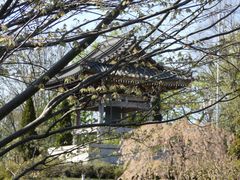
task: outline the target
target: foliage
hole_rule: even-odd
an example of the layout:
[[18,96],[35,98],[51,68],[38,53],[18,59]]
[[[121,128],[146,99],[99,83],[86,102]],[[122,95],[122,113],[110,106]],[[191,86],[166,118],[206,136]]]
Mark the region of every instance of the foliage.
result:
[[236,135],[235,140],[234,140],[232,145],[230,149],[230,154],[234,155],[235,156],[240,160],[240,139],[239,135]]
[[[28,99],[24,107],[24,109],[22,114],[22,118],[20,124],[21,128],[24,127],[30,123],[34,120],[36,119],[34,104],[32,98]],[[35,142],[31,142],[24,145],[22,145],[19,147],[19,151],[20,151],[24,160],[27,160],[39,155],[39,150]],[[37,135],[37,133],[34,128],[25,135],[25,137],[28,136],[32,136]]]
[[[233,91],[237,91],[229,98],[233,98],[233,100],[222,103],[220,107],[221,107],[221,113],[220,115],[221,125],[235,134],[235,140],[234,140],[230,150],[230,153],[237,157],[240,161],[240,108],[239,110],[240,104],[240,94],[239,96],[240,88],[240,70],[239,72],[240,66],[239,58],[240,44],[239,46],[240,34],[238,33],[236,34],[228,37],[220,43],[224,45],[222,49],[223,59],[221,63],[220,73],[220,77],[222,77],[220,87],[223,92]],[[232,54],[227,56],[226,54]]]
[[[71,132],[67,131],[69,132],[66,132],[56,135],[56,140],[55,138],[56,143],[54,143],[58,146],[69,145],[71,145],[73,140],[73,136],[72,136]],[[60,122],[56,125],[56,128],[60,129],[63,128],[71,127],[72,125],[72,121],[71,114],[67,114],[65,117],[63,113],[64,118],[62,118]],[[68,107],[69,105],[68,101],[66,100],[64,101],[63,101],[60,107],[60,109],[63,109]]]
[[[23,161],[22,157],[21,157],[17,151],[13,152],[12,151],[10,157],[3,159],[1,159],[0,166],[0,179],[3,180],[7,180],[14,179],[19,172],[25,170],[26,167],[30,166],[33,162],[33,160],[31,159]],[[25,177],[22,179],[38,179],[39,175],[39,172],[37,171],[33,171],[30,173]],[[41,156],[37,156],[37,157],[33,159],[36,161],[41,159]]]
[[61,165],[57,165],[43,171],[41,174],[42,177],[48,177],[52,178],[61,177],[70,177],[81,178],[83,173],[84,174],[86,178],[90,178],[107,179],[115,179],[119,177],[122,174],[123,170],[121,166],[113,165],[107,163],[96,161],[92,162],[87,163],[89,164],[74,163]]
[[[215,48],[219,52],[220,56],[218,60],[219,66],[219,82],[217,85],[214,77],[218,76],[217,75],[217,69],[216,65],[212,64],[209,67],[209,72],[202,75],[208,81],[205,85],[209,87],[209,93],[215,94],[216,86],[218,86],[220,95],[233,92],[225,98],[219,105],[220,109],[219,122],[219,126],[220,126],[231,132],[235,134],[235,140],[234,140],[230,149],[230,153],[240,159],[240,108],[239,110],[240,104],[240,65],[239,58],[240,46],[239,42],[240,38],[240,34],[236,33],[229,36],[225,36]],[[212,90],[211,86],[212,84],[214,88]]]
[[0,180],[4,180],[11,179],[12,175],[10,171],[6,169],[6,165],[2,162],[0,164]]
[[102,143],[105,144],[115,145],[119,145],[120,143],[121,142],[119,137],[116,138],[108,139],[103,140]]
[[165,179],[217,179],[221,178],[232,179],[237,179],[239,176],[240,169],[235,163],[236,161],[229,156],[227,152],[233,137],[233,135],[219,128],[208,126],[203,127],[189,124],[186,120],[183,120],[172,124],[156,125],[149,125],[141,127],[135,130],[130,137],[123,142],[122,151],[123,152],[122,159],[124,162],[124,166],[126,169],[122,175],[122,179],[129,179],[139,177],[146,179],[152,179],[156,178]]
[[[22,115],[22,119],[20,125],[22,127],[23,127],[30,123],[34,120],[36,119],[35,109],[34,104],[32,98],[28,99],[30,100],[27,100],[25,105],[24,108]],[[34,129],[29,132],[31,134],[35,134],[35,130]]]

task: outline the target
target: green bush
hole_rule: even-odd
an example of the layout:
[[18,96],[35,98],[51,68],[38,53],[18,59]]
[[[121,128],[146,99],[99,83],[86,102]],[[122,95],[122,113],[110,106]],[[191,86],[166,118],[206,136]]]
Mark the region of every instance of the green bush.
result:
[[11,173],[8,171],[6,169],[1,162],[0,167],[0,180],[4,180],[11,179]]
[[48,177],[48,178],[65,177],[70,177],[79,178],[84,174],[86,178],[91,178],[110,179],[117,179],[123,172],[122,166],[119,166],[106,163],[97,161],[96,161],[89,163],[85,164],[75,163],[61,165],[55,166],[51,168],[46,169],[45,171],[41,173],[41,176]]
[[0,163],[0,180],[8,180],[12,179],[13,173],[15,173],[19,167],[18,166],[15,162],[11,161],[9,161],[5,163],[3,161],[1,162]]

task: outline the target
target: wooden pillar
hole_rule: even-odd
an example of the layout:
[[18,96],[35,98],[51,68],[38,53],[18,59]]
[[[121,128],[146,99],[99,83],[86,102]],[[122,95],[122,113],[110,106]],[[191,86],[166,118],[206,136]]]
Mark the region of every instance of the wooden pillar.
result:
[[159,94],[157,95],[156,96],[156,97],[153,103],[153,109],[155,112],[155,114],[153,118],[154,121],[162,121],[161,108],[161,101],[160,94]]
[[103,123],[104,117],[104,106],[102,102],[100,101],[98,106],[99,116],[98,123]]
[[[99,124],[103,123],[104,119],[104,105],[100,100],[98,107],[99,114],[98,123]],[[100,142],[101,138],[101,135],[103,131],[102,127],[98,127],[97,130],[97,138]]]
[[[79,110],[77,110],[76,113],[77,114],[76,119],[76,126],[82,125],[81,124],[81,111]],[[77,135],[75,129],[73,132],[73,145],[77,145],[77,143],[78,133]]]
[[81,111],[79,110],[75,113],[77,113],[76,122],[76,124],[77,126],[81,125]]

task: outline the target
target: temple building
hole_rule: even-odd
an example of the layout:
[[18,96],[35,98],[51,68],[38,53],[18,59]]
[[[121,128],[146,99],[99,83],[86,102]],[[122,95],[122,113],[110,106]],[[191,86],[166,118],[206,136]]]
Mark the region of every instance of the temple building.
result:
[[[55,90],[60,88],[69,89],[75,86],[89,76],[105,73],[112,70],[109,74],[100,78],[87,87],[80,89],[79,93],[73,94],[78,98],[86,96],[91,96],[91,99],[82,110],[77,113],[76,125],[79,125],[83,123],[81,119],[83,111],[92,112],[96,112],[94,123],[107,123],[111,124],[120,123],[127,117],[131,117],[135,112],[148,111],[153,110],[148,117],[148,120],[153,121],[162,121],[160,103],[161,105],[160,95],[165,92],[182,88],[188,86],[192,80],[191,75],[179,71],[173,70],[158,63],[149,57],[143,58],[147,55],[140,46],[136,42],[136,37],[130,36],[120,38],[111,38],[101,43],[93,50],[85,56],[81,58],[75,63],[65,68],[45,86],[50,90]],[[74,135],[81,134],[81,130],[76,130]]]

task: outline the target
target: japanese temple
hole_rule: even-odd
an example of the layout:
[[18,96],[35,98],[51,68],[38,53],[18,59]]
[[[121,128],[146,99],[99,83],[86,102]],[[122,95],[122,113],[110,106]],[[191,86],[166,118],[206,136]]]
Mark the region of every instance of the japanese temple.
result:
[[[73,94],[77,97],[83,97],[88,95],[92,96],[92,100],[86,104],[82,111],[98,112],[98,119],[93,123],[107,123],[111,124],[118,123],[128,115],[140,111],[147,111],[153,109],[155,113],[147,117],[153,120],[162,121],[160,103],[159,99],[161,93],[186,87],[192,80],[191,76],[183,73],[174,71],[158,63],[151,58],[142,58],[146,53],[136,43],[136,37],[130,36],[120,38],[109,38],[105,41],[101,43],[93,50],[73,64],[65,68],[45,86],[50,90],[56,90],[60,88],[68,89],[73,87],[87,77],[96,74],[100,74],[105,72],[114,67],[118,61],[124,60],[124,66],[120,66],[112,71],[109,75],[105,76],[88,87],[81,89],[79,93]],[[83,123],[81,120],[81,110],[77,114],[76,124],[79,125]],[[74,135],[81,134],[81,130],[75,130]],[[97,131],[99,134],[99,127]]]
[[[174,71],[157,63],[151,58],[142,59],[138,60],[140,56],[144,56],[144,53],[140,47],[136,45],[136,37],[127,37],[125,38],[112,38],[100,44],[92,51],[84,57],[79,59],[77,63],[71,65],[62,70],[59,74],[46,85],[46,89],[53,89],[62,88],[67,89],[74,86],[84,78],[97,73],[102,73],[112,68],[120,58],[130,58],[124,61],[128,62],[122,67],[118,68],[105,77],[95,83],[89,87],[81,90],[80,96],[87,94],[95,94],[97,100],[95,100],[87,105],[85,109],[89,111],[100,111],[99,123],[108,122],[115,123],[123,117],[125,112],[126,113],[142,110],[149,110],[152,106],[152,99],[157,99],[161,93],[171,90],[173,90],[185,87],[192,81],[191,76],[185,74],[183,75],[179,75]],[[81,123],[79,118],[77,124]],[[141,53],[135,53],[141,50]],[[138,55],[133,56],[134,53]]]

